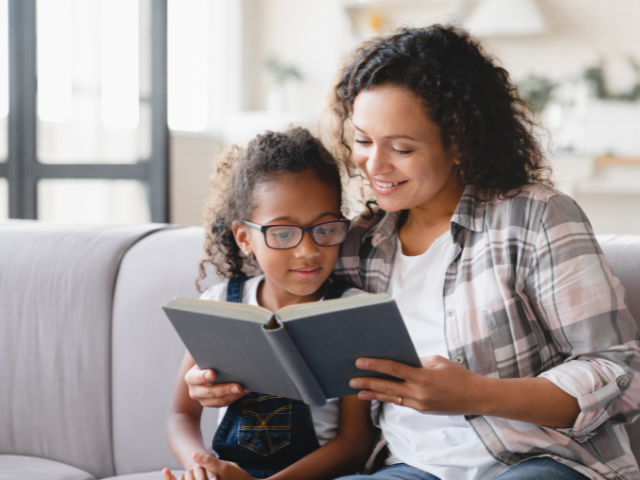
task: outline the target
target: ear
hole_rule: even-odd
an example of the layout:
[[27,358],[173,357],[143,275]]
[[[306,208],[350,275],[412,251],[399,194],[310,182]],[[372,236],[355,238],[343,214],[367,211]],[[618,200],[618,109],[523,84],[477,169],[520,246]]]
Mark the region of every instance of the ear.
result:
[[251,243],[251,237],[249,233],[249,227],[240,222],[234,222],[232,226],[233,235],[238,246],[242,252],[249,256],[253,254],[253,249]]

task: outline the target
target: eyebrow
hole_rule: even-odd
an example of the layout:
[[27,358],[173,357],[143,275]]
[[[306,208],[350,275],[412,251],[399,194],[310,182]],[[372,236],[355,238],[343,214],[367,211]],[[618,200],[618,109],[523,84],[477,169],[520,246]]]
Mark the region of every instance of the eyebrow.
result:
[[[406,139],[416,141],[418,140],[408,135],[389,135],[384,137],[386,139]],[[353,124],[356,130],[357,130],[362,133],[366,133],[361,129],[357,125]]]
[[[333,212],[326,212],[321,214],[314,219],[314,221],[318,220],[326,216],[333,216],[339,219],[340,217],[341,216]],[[293,221],[291,217],[287,216],[281,216],[283,217],[278,217],[270,220],[265,223],[269,223],[277,221]]]

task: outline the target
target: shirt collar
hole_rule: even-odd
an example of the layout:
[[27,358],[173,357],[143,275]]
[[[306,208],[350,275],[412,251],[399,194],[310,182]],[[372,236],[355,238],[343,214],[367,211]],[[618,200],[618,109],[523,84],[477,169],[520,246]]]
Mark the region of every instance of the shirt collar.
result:
[[[452,217],[451,224],[456,224],[475,232],[479,232],[483,230],[484,224],[484,214],[486,206],[486,202],[478,202],[475,193],[475,187],[472,185],[467,185],[464,190],[458,205],[456,208]],[[363,243],[368,237],[373,237],[371,241],[373,247],[378,247],[384,242],[395,239],[397,225],[401,212],[387,212],[380,210],[374,214],[382,217],[362,238]],[[454,227],[451,234],[455,234]]]
[[475,232],[479,232],[483,231],[484,225],[484,214],[486,207],[486,202],[479,202],[475,195],[475,187],[472,185],[467,185],[464,190],[461,198],[452,218],[451,223],[456,224]]

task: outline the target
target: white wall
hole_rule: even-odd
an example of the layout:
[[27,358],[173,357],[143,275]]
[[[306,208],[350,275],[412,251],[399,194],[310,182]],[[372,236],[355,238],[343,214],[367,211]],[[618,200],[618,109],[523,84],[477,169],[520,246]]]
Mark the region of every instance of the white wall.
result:
[[[349,0],[244,0],[246,29],[243,34],[245,98],[243,104],[245,110],[264,109],[272,81],[262,64],[269,55],[277,55],[281,60],[295,65],[304,75],[303,82],[287,84],[285,108],[291,117],[313,128],[324,107],[335,74],[348,52],[370,33],[362,28],[369,13],[376,12],[383,17],[383,30],[390,31],[402,25],[423,26],[438,22],[446,22],[469,13],[479,0],[375,0],[363,4]],[[557,80],[579,77],[585,68],[604,58],[610,61],[619,61],[630,53],[640,62],[640,0],[536,0],[548,25],[548,32],[541,36],[484,39],[486,49],[495,55],[516,81],[531,73],[548,76]],[[590,130],[585,136],[585,152],[593,157],[607,152],[640,158],[640,104],[604,102],[593,99],[589,101],[585,124]],[[605,191],[616,183],[603,167],[590,169],[592,177],[581,180],[586,185],[595,181],[613,183],[595,192],[591,186],[580,189],[580,184],[570,185],[563,183],[584,205],[599,233],[640,233],[640,185],[637,193],[625,191],[624,196],[615,196]],[[182,162],[190,168],[194,179],[203,177],[196,172],[201,160],[189,161],[188,149],[180,147]],[[563,174],[567,179],[566,166],[562,164]],[[174,221],[184,222],[183,217],[174,217]],[[579,178],[568,171],[568,178]],[[174,200],[183,194],[175,191]],[[593,158],[586,158],[584,162],[594,162]],[[188,189],[189,181],[181,182]],[[242,123],[242,118],[233,120]]]

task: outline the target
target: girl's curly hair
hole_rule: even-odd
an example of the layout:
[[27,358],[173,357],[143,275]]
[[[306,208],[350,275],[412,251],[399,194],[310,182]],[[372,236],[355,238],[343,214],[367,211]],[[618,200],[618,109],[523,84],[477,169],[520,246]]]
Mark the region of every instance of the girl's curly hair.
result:
[[235,240],[232,229],[234,222],[249,219],[255,207],[254,194],[259,183],[273,180],[282,174],[297,174],[312,172],[318,179],[335,188],[339,206],[342,204],[342,189],[340,169],[335,159],[317,138],[304,128],[296,127],[283,132],[274,132],[268,131],[252,140],[245,150],[235,145],[221,154],[211,179],[212,191],[205,210],[205,247],[206,258],[200,261],[199,276],[195,282],[201,291],[200,282],[207,277],[206,269],[209,264],[213,266],[217,274],[226,278],[234,278],[260,269],[254,260],[243,255]]
[[464,183],[476,186],[476,195],[487,198],[497,194],[504,195],[529,183],[539,182],[549,184],[550,169],[546,166],[543,152],[534,135],[534,126],[529,105],[518,96],[517,89],[511,82],[508,72],[497,64],[465,30],[452,26],[433,25],[427,28],[403,28],[390,35],[373,38],[360,46],[340,72],[329,106],[329,112],[333,118],[332,136],[336,156],[352,175],[355,169],[351,154],[353,132],[348,123],[353,113],[354,101],[359,93],[378,85],[390,85],[404,88],[421,98],[431,119],[441,127],[443,145],[453,150],[460,162],[459,173]]

